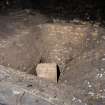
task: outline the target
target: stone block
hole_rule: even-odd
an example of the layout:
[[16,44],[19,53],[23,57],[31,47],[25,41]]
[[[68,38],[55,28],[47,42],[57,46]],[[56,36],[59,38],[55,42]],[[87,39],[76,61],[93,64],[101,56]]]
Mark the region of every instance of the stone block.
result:
[[57,64],[55,63],[40,63],[42,64],[38,64],[36,68],[36,72],[38,77],[41,78],[55,82],[57,82]]

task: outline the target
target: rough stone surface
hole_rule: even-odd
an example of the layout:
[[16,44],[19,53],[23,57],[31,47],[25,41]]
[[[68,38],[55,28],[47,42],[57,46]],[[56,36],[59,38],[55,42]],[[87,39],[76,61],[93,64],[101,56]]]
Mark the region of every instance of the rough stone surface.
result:
[[[13,70],[15,69],[8,68],[0,65],[0,74],[2,74],[2,77],[5,77],[0,79],[0,101],[2,104],[13,105],[16,103],[17,105],[17,103],[21,105],[39,105],[68,105],[70,104],[72,99],[73,89],[71,86],[67,86],[66,84],[59,84],[59,85],[55,83],[50,81],[46,81],[42,79],[36,77],[32,75],[24,73],[25,72],[15,71]],[[69,92],[71,91],[72,93]],[[11,101],[12,100],[14,101]]]
[[[40,62],[41,54],[42,51],[41,44],[40,45],[41,41],[40,38],[39,38],[41,34],[40,33],[40,29],[36,26],[40,23],[45,23],[46,21],[45,17],[42,15],[35,13],[33,14],[35,15],[30,15],[24,11],[18,11],[16,12],[10,12],[10,15],[2,16],[1,14],[0,19],[0,53],[0,64],[7,66],[9,66],[19,70],[28,72],[29,73],[33,73],[33,69],[34,69],[36,64]],[[32,24],[35,25],[33,28]],[[33,21],[34,20],[35,18],[35,21]],[[31,20],[32,18],[32,21]]]
[[93,26],[92,24],[88,23],[77,23],[79,24],[71,23],[55,23],[53,24],[45,24],[41,26],[42,36],[43,42],[45,46],[44,48],[47,49],[43,52],[45,52],[43,56],[43,61],[48,62],[55,62],[59,65],[61,73],[65,71],[65,66],[66,66],[68,62],[70,62],[74,59],[79,56],[87,50],[92,47],[97,46],[96,40],[100,39],[102,33],[101,30],[104,30],[98,26]]

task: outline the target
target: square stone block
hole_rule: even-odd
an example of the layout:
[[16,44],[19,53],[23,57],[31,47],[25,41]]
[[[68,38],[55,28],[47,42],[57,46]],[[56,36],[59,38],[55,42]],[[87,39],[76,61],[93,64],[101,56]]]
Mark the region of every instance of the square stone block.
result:
[[38,64],[36,68],[36,72],[38,77],[41,78],[49,80],[55,82],[57,82],[57,64],[55,63],[40,63],[42,64]]

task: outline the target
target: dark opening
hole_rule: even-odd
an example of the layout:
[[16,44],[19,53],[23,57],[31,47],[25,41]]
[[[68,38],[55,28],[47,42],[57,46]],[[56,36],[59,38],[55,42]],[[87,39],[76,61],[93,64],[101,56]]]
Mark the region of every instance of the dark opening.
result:
[[57,67],[57,81],[59,80],[60,74],[60,70],[58,65]]

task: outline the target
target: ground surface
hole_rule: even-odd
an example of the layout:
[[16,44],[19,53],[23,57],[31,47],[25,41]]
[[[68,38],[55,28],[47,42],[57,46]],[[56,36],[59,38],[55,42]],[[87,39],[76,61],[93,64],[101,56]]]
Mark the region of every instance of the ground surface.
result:
[[[0,65],[4,65],[0,67],[0,104],[3,105],[44,105],[101,105],[105,104],[105,58],[105,31],[104,27],[99,26],[99,23],[93,24],[86,22],[76,20],[66,23],[63,21],[56,20],[54,19],[52,20],[44,16],[39,13],[34,11],[30,13],[31,12],[27,10],[21,11],[14,11],[10,12],[6,15],[1,15],[0,18]],[[30,73],[35,74],[35,68],[38,63],[45,63],[48,62],[56,62],[59,66],[60,71],[61,73],[60,78],[58,84],[52,83],[49,81],[45,81],[38,78],[34,75],[26,74],[20,71],[25,71],[26,73]],[[11,98],[14,98],[14,100],[11,104]]]

